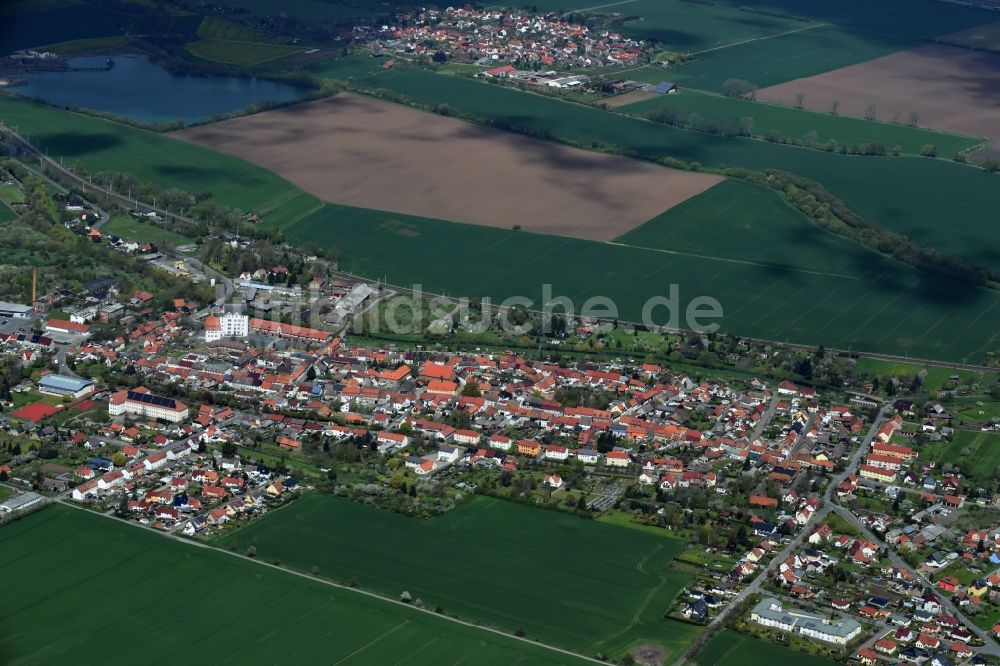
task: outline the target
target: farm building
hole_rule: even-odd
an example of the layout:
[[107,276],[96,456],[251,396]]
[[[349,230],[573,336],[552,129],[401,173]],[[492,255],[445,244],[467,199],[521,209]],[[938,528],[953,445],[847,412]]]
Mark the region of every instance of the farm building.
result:
[[662,81],[648,90],[653,94],[662,95],[676,93],[678,90],[677,84],[670,81]]
[[73,398],[78,398],[87,395],[93,391],[94,387],[94,382],[90,380],[64,376],[60,375],[50,374],[40,379],[38,383],[39,391],[47,394],[61,396],[67,396]]

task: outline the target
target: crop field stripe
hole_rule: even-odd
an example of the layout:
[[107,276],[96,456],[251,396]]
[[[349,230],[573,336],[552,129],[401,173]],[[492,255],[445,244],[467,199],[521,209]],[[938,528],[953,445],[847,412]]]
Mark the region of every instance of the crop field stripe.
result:
[[580,13],[592,11],[594,10],[623,5],[632,3],[638,0],[620,0],[615,2],[572,10],[567,10],[571,13]]
[[708,255],[690,252],[678,251],[618,241],[608,241],[607,244],[641,249],[660,253],[685,256],[702,259],[740,264],[750,266],[780,270],[792,273],[800,273],[856,280],[861,278],[857,276],[823,271],[810,270],[791,266],[783,266],[775,264]]
[[337,666],[342,663],[351,659],[400,629],[409,624],[409,620],[404,620],[399,623],[399,624],[380,635],[373,640],[367,643],[345,657],[335,662],[333,666]]
[[759,37],[723,45],[696,52],[690,54],[695,56],[707,53],[755,42],[757,42],[793,34],[830,25],[826,23],[820,23],[801,28],[779,33]]
[[806,318],[826,302],[838,294],[843,289],[843,285],[827,292],[823,297],[816,300],[811,308],[807,309],[803,309],[799,316],[789,321],[785,326],[783,333],[787,335],[794,330],[798,322]]

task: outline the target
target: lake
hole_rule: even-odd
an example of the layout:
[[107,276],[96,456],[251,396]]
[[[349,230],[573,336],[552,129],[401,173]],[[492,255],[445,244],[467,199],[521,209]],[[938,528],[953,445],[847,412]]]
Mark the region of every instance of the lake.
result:
[[[157,64],[142,58],[130,56],[112,56],[114,68],[98,71],[35,72],[18,76],[27,83],[13,89],[26,96],[36,98],[54,105],[86,108],[150,123],[160,123],[178,120],[187,123],[209,119],[216,114],[227,114],[261,101],[291,102],[309,92],[308,88],[270,80],[227,76],[200,76],[172,74]],[[69,59],[69,67],[105,67],[107,56],[84,56]]]

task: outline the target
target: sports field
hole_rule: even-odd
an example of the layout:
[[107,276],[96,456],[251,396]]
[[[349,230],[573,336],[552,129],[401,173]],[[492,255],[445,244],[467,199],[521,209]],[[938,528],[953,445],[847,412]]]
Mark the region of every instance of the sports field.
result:
[[981,144],[983,139],[973,136],[966,136],[907,126],[908,118],[901,115],[900,124],[892,124],[893,116],[889,115],[878,122],[827,113],[829,108],[818,111],[794,109],[796,92],[778,104],[772,104],[735,99],[692,91],[682,92],[665,96],[657,96],[625,106],[623,112],[648,117],[668,109],[675,109],[688,117],[697,113],[705,122],[726,123],[733,127],[743,118],[753,119],[752,134],[761,138],[773,131],[787,139],[803,139],[808,133],[815,133],[815,144],[822,144],[832,139],[840,146],[849,148],[861,143],[880,143],[889,151],[899,145],[904,153],[918,155],[926,144],[936,145],[940,155],[951,156],[956,152]]
[[695,662],[700,666],[758,666],[762,664],[795,664],[795,666],[834,666],[837,662],[824,658],[792,650],[784,646],[743,635],[728,629],[722,629],[705,644],[695,657]]
[[[985,137],[1000,144],[1000,115],[995,111],[1000,104],[1000,55],[941,45],[927,45],[817,76],[792,81],[758,91],[760,99],[788,105],[801,93],[808,108],[829,111],[834,100],[840,102],[840,113],[863,118],[873,106],[877,119],[909,122],[914,112],[919,125],[966,135]],[[940,152],[944,157],[951,157],[948,152]]]
[[569,665],[586,663],[578,658],[311,580],[226,553],[181,542],[82,510],[56,505],[0,529],[0,567],[7,573],[0,613],[0,662],[9,666],[59,663],[119,665],[168,661],[187,664],[247,664],[308,663],[374,665],[398,663],[432,666],[455,663]]
[[607,241],[722,181],[718,176],[681,171],[509,134],[454,119],[356,95],[342,94],[326,99],[180,131],[172,136],[240,157],[280,175],[322,199],[336,203],[503,228],[517,225],[528,231]]
[[262,559],[276,559],[306,572],[317,566],[322,575],[338,580],[356,579],[359,586],[395,597],[405,590],[428,606],[510,631],[520,628],[547,643],[576,648],[587,654],[619,654],[636,643],[661,642],[675,654],[699,633],[699,629],[661,618],[688,579],[686,575],[666,570],[666,565],[686,544],[678,539],[629,528],[607,525],[579,517],[480,497],[437,518],[420,520],[330,496],[312,494],[224,538],[222,546],[235,543],[240,551],[253,544]]
[[285,223],[292,221],[285,208],[300,212],[315,209],[317,200],[276,175],[242,160],[151,132],[96,118],[67,112],[34,102],[0,94],[0,120],[28,135],[32,143],[43,147],[50,157],[63,159],[65,164],[81,163],[91,172],[110,170],[131,173],[141,180],[165,187],[176,187],[193,193],[207,191],[212,193],[211,201],[219,205],[262,213],[268,221]]

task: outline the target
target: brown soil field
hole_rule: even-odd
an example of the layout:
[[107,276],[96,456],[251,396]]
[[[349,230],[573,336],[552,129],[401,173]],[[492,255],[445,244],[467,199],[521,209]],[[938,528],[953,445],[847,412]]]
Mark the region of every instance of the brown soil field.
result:
[[610,108],[617,108],[659,97],[656,94],[641,90],[636,90],[602,100],[602,103],[606,105]]
[[673,170],[630,159],[585,151],[516,135],[382,101],[350,94],[339,94],[334,97],[175,132],[172,136],[243,158],[272,171],[327,202],[509,229],[515,224],[528,231],[604,241],[611,240],[721,181],[717,176]]
[[875,104],[878,120],[891,121],[898,116],[900,123],[909,123],[911,111],[918,113],[918,126],[990,139],[990,153],[1000,148],[1000,55],[941,45],[927,45],[812,77],[799,79],[757,91],[758,99],[789,105],[794,104],[796,93],[805,94],[804,106],[819,111],[830,111],[833,100],[840,101],[839,111],[842,115],[865,117],[870,105]]

